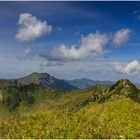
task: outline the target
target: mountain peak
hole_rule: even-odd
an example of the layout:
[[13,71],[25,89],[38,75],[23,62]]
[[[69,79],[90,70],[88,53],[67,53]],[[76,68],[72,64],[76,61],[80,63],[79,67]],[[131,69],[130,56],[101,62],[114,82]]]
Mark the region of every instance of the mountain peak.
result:
[[136,86],[127,79],[122,79],[120,80],[119,80],[113,85],[112,86],[110,89],[110,91],[119,90],[119,91],[123,89],[130,90],[138,91],[136,90],[138,90]]
[[34,84],[46,86],[57,89],[70,90],[77,89],[77,88],[69,84],[63,80],[58,79],[54,77],[47,73],[41,73],[35,72],[25,77],[18,79],[18,82],[22,85],[27,85],[32,83]]
[[104,99],[111,99],[111,100],[119,97],[120,98],[124,97],[126,98],[130,98],[136,100],[138,100],[139,91],[136,86],[127,79],[122,79],[118,81],[113,85],[111,87],[105,95]]

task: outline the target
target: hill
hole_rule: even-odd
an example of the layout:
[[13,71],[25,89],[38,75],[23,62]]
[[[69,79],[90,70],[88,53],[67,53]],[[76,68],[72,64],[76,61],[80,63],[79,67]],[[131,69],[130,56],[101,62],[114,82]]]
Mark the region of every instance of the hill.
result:
[[99,81],[93,80],[86,78],[81,78],[81,79],[67,80],[66,81],[70,84],[79,88],[84,89],[82,88],[87,88],[93,86],[95,86],[97,84],[102,84],[102,85],[110,87],[111,86],[115,83],[114,82],[108,81]]

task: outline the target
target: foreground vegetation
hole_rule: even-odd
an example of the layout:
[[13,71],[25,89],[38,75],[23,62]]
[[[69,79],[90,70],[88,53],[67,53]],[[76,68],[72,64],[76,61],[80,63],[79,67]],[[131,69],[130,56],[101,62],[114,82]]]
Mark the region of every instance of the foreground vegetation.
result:
[[[22,99],[19,105],[15,109],[11,111],[5,103],[1,103],[1,107],[6,108],[1,111],[1,116],[4,113],[8,113],[9,118],[2,116],[0,123],[0,137],[3,138],[140,138],[140,124],[139,126],[140,116],[139,91],[130,81],[126,80],[120,80],[110,88],[105,87],[100,85],[86,89],[81,90],[77,90],[67,93],[63,91],[58,91],[44,88],[38,89],[27,94],[34,97],[34,103],[28,104],[26,100]],[[6,97],[9,97],[8,93]]]
[[1,132],[1,137],[8,138],[140,138],[140,127],[139,123],[140,119],[140,105],[134,102],[129,99],[125,99],[121,100],[122,99],[111,102],[107,102],[102,104],[96,104],[92,103],[76,112],[60,111],[50,111],[43,113],[43,112],[32,114],[27,117],[20,118],[14,118],[4,122],[1,122],[0,128]]

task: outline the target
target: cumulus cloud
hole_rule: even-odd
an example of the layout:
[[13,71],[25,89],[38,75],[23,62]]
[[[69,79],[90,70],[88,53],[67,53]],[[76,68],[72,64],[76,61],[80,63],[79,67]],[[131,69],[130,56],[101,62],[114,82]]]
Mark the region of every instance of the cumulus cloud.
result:
[[51,25],[47,25],[49,24],[45,21],[42,21],[38,19],[34,16],[31,15],[33,14],[27,13],[22,13],[19,17],[18,23],[19,27],[19,29],[15,37],[16,37],[17,40],[22,41],[26,41],[33,40],[43,35],[51,32],[52,31],[52,27]]
[[133,61],[124,66],[121,66],[119,65],[115,67],[115,70],[118,72],[130,75],[132,75],[140,73],[140,62],[136,60]]
[[56,61],[65,61],[76,60],[83,59],[88,57],[93,56],[93,57],[98,56],[104,53],[105,52],[103,48],[107,43],[109,39],[107,35],[105,34],[101,34],[100,32],[96,32],[94,33],[90,33],[90,34],[86,36],[82,36],[81,39],[79,47],[76,46],[78,45],[75,45],[68,47],[66,45],[62,44],[58,47],[52,50],[47,57],[49,60]]
[[[70,46],[64,45],[66,44],[61,44],[61,45],[51,50],[44,54],[39,54],[39,56],[45,58],[47,62],[44,62],[40,65],[48,66],[49,61],[52,65],[52,62],[60,62],[62,63],[70,61],[85,60],[90,60],[101,55],[105,54],[109,52],[109,50],[104,47],[112,41],[114,41],[115,44],[116,42],[117,47],[121,45],[129,39],[130,33],[131,32],[130,29],[126,28],[128,29],[122,29],[118,31],[114,34],[114,36],[111,34],[102,33],[98,31],[94,32],[96,33],[91,33],[85,36],[81,36],[81,38],[79,44]],[[103,58],[108,58],[108,55]]]
[[116,32],[113,37],[113,44],[117,47],[121,47],[124,43],[128,41],[129,37],[130,37],[131,31],[129,28],[124,28],[126,29],[122,29]]

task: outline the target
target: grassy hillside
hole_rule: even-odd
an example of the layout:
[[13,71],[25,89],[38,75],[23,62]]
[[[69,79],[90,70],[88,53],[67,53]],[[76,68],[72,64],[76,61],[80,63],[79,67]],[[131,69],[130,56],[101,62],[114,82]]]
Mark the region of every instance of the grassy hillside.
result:
[[[0,125],[0,137],[3,138],[140,138],[140,126],[138,122],[140,121],[140,117],[139,90],[128,80],[124,79],[117,82],[110,89],[104,86],[99,84],[94,87],[68,92],[63,92],[59,90],[55,90],[43,88],[36,89],[36,90],[28,93],[35,98],[35,102],[31,105],[26,104],[26,100],[22,100],[17,108],[13,111],[5,111],[7,109],[3,109],[5,113],[11,117],[7,118],[1,118]],[[24,88],[29,90],[32,87]]]
[[119,99],[119,100],[107,102],[101,104],[97,103],[99,104],[92,103],[81,109],[76,112],[60,111],[62,110],[56,111],[50,111],[39,113],[32,114],[27,117],[21,118],[14,118],[9,120],[5,122],[2,122],[0,127],[1,133],[1,137],[6,138],[140,138],[140,126],[138,122],[140,121],[140,105],[129,99]]

